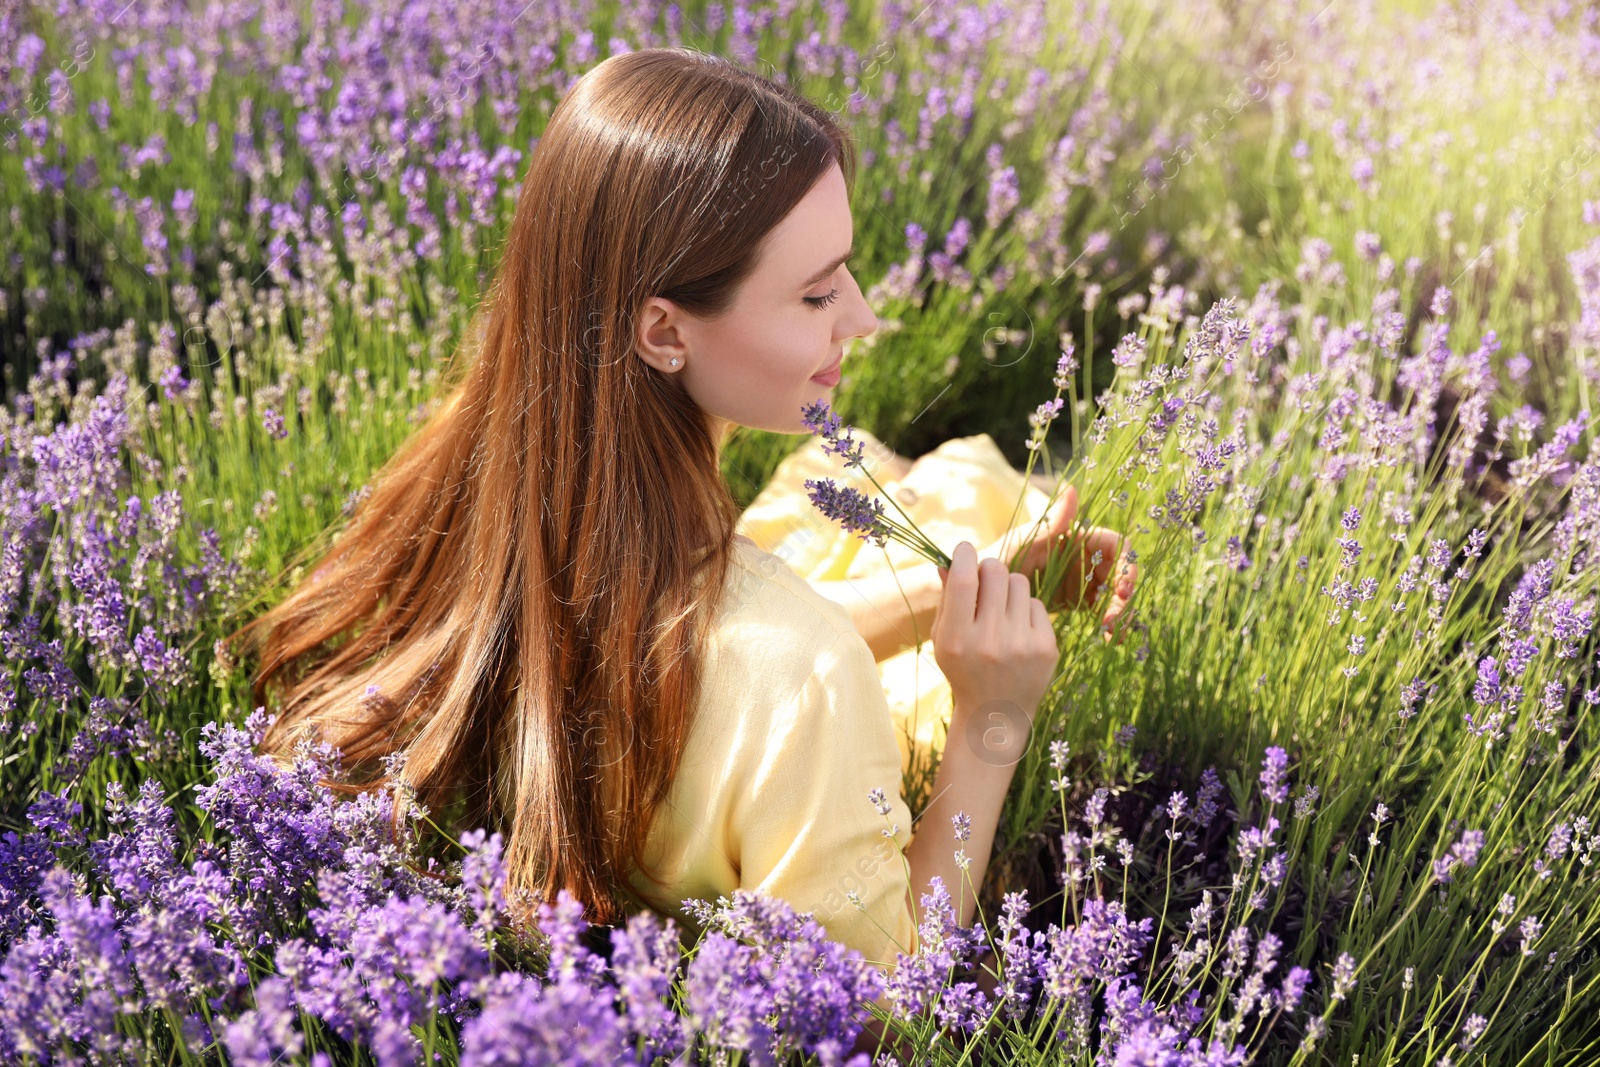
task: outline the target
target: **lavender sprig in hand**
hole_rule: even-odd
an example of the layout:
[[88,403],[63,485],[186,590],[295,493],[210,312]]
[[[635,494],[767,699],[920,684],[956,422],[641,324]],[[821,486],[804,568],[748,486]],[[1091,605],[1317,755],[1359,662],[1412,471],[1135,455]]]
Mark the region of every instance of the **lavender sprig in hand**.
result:
[[[903,524],[887,515],[882,500],[872,499],[854,488],[839,485],[830,478],[805,480],[811,501],[827,517],[863,539],[881,547],[891,539],[906,545],[944,569],[951,567],[950,557],[921,532],[909,515],[889,496],[890,501],[905,520]],[[862,445],[851,436],[853,428],[843,425],[826,401],[818,400],[802,408],[805,425],[822,438],[824,452],[841,455],[847,468],[858,467],[881,493],[884,489],[864,466]]]

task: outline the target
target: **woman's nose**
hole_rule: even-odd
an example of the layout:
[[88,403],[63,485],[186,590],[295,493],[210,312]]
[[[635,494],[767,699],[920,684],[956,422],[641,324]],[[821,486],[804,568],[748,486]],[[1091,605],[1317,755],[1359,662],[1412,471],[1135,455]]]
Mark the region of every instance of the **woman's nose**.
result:
[[871,336],[878,329],[878,320],[875,312],[866,300],[859,287],[852,276],[851,281],[857,295],[857,318],[850,323],[854,328],[854,332],[849,336],[864,338]]

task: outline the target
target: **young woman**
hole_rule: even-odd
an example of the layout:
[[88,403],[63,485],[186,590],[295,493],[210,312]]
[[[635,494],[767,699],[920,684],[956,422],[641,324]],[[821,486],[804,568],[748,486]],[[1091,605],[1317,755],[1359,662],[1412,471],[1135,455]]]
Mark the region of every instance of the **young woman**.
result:
[[[1004,750],[950,743],[915,834],[873,655],[849,612],[734,531],[739,513],[719,473],[719,450],[734,425],[801,434],[803,406],[829,397],[847,341],[871,333],[876,320],[851,273],[853,145],[827,112],[779,84],[689,49],[650,49],[612,57],[581,78],[556,108],[531,158],[496,276],[440,408],[373,480],[369,495],[299,588],[248,627],[260,643],[256,702],[279,696],[264,750],[284,753],[307,726],[343,750],[353,789],[377,786],[403,753],[405,778],[423,801],[459,826],[487,825],[504,832],[511,884],[550,899],[566,887],[600,924],[647,906],[686,921],[679,902],[753,888],[815,913],[830,935],[882,964],[916,948],[912,903],[938,875],[955,895],[963,883],[951,816],[970,818],[971,883],[981,884],[1002,802],[1032,714],[1057,668],[1058,650],[1045,603],[1030,595],[1030,575],[1046,558],[1041,540],[1019,574],[961,542],[938,583],[931,642],[954,698],[950,738],[963,738],[976,716],[1010,716]],[[860,614],[905,620],[905,602],[891,584]],[[1071,506],[1056,511],[1051,536],[1071,526]],[[974,901],[965,893],[958,919],[969,924]]]

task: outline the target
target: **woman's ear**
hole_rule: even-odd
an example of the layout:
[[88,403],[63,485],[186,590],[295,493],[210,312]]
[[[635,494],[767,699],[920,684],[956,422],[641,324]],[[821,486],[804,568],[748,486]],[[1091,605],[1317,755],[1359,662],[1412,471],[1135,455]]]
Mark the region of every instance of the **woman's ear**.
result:
[[661,297],[649,297],[644,301],[639,312],[635,350],[644,361],[663,373],[674,373],[687,365],[688,348],[683,321],[683,313],[673,302]]

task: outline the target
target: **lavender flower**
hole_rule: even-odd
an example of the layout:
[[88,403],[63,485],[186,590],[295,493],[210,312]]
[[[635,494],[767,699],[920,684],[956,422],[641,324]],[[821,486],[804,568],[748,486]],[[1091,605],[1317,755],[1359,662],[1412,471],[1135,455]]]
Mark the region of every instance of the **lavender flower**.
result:
[[1030,436],[1024,444],[1030,451],[1037,451],[1043,447],[1050,426],[1063,408],[1064,400],[1058,396],[1039,405],[1034,413],[1028,415],[1028,422],[1032,430]]
[[881,788],[875,787],[869,790],[869,800],[879,815],[888,815],[891,810],[891,805],[886,799],[886,792]]
[[871,500],[853,487],[841,487],[830,479],[807,479],[804,483],[813,504],[830,520],[840,523],[846,530],[857,534],[860,539],[882,547],[892,535],[881,500]]
[[1209,826],[1220,809],[1217,800],[1223,792],[1223,784],[1214,767],[1208,767],[1202,774],[1202,782],[1198,792],[1195,819],[1196,823],[1203,828]]
[[966,962],[978,943],[973,933],[958,926],[950,896],[941,879],[936,876],[930,882],[930,891],[920,896],[921,918],[918,927],[918,950],[915,956],[897,954],[895,970],[885,981],[884,994],[902,1017],[910,1018],[935,1007],[952,971]]
[[[926,537],[898,503],[890,500],[905,522],[888,519],[881,500],[871,499],[852,487],[840,487],[830,479],[808,479],[805,483],[810,499],[827,517],[881,547],[891,538],[912,548],[941,567],[949,568],[951,559],[939,547]],[[805,424],[824,439],[823,451],[839,454],[845,458],[847,467],[858,467],[881,492],[882,488],[862,464],[862,446],[850,437],[852,429],[841,426],[838,418],[824,401],[817,401],[803,407]]]
[[1304,967],[1294,966],[1285,976],[1281,989],[1282,1006],[1285,1011],[1293,1011],[1297,1008],[1312,977],[1311,972]]
[[1452,881],[1456,867],[1474,867],[1485,841],[1485,833],[1477,830],[1468,830],[1463,832],[1459,840],[1451,846],[1447,854],[1435,860],[1433,864],[1433,876],[1437,882],[1446,883]]
[[1130,923],[1119,902],[1092,898],[1085,902],[1082,920],[1077,926],[1066,929],[1051,928],[1049,939],[1049,954],[1041,969],[1044,994],[1064,1005],[1069,1023],[1068,1039],[1087,1040],[1080,1028],[1086,1023],[1095,986],[1115,981],[1136,961],[1150,941],[1154,919],[1147,917],[1137,923]]
[[853,428],[842,425],[840,418],[825,401],[817,400],[803,407],[803,424],[822,439],[824,452],[838,455],[844,459],[846,468],[861,467],[864,457],[864,446],[852,437]]
[[321,782],[336,772],[331,748],[301,743],[290,775],[282,774],[272,761],[255,753],[254,746],[271,720],[260,707],[248,717],[244,728],[212,722],[202,726],[201,752],[215,762],[217,783],[197,790],[197,803],[229,837],[229,873],[242,898],[249,902],[242,920],[246,928],[263,936],[274,919],[286,921],[313,884],[318,871],[336,865],[345,846],[336,827],[332,793]]
[[1040,980],[1038,971],[1046,957],[1046,934],[1038,931],[1029,931],[1022,925],[1030,907],[1023,892],[1007,892],[1003,899],[1001,916],[998,923],[1001,940],[1000,954],[1001,976],[999,999],[1008,1018],[1014,1022],[1024,1018],[1030,997]]
[[1053,387],[1059,391],[1067,391],[1072,386],[1072,376],[1078,369],[1080,364],[1075,355],[1075,342],[1071,333],[1065,331],[1060,334],[1060,352],[1052,381]]
[[957,812],[952,818],[955,839],[959,842],[963,842],[969,839],[971,831],[971,819],[965,812]]
[[303,1048],[304,1036],[295,1026],[297,1020],[292,989],[281,977],[269,976],[255,987],[255,1006],[227,1025],[224,1031],[224,1042],[231,1060],[247,1067],[270,1067],[298,1056]]
[[[723,1045],[748,1051],[752,1062],[772,1063],[790,1051],[814,1055],[850,1047],[861,1027],[851,1007],[886,991],[878,971],[865,963],[859,952],[828,942],[821,927],[808,915],[796,914],[784,901],[736,889],[729,904],[713,914],[716,927],[702,940],[685,980],[689,1023]],[[930,942],[936,949],[942,939],[934,932]],[[895,975],[905,968],[903,955]]]
[[[462,1026],[460,1067],[553,1067],[570,1064],[586,1067],[639,1064],[628,1031],[611,1004],[609,994],[572,981],[558,981],[547,986],[528,976],[511,974],[503,977],[513,980],[497,986],[480,1013]],[[737,1013],[738,1007],[730,1002],[730,1009]]]
[[1401,705],[1398,717],[1403,721],[1414,717],[1418,703],[1426,699],[1423,682],[1420,677],[1416,677],[1401,687]]
[[631,916],[624,928],[611,930],[613,972],[625,1024],[631,1036],[644,1042],[647,1062],[659,1057],[675,1058],[683,1048],[686,1040],[682,1017],[670,1007],[670,995],[679,960],[680,948],[676,925],[671,919],[662,920],[650,912]]
[[1524,918],[1520,924],[1519,929],[1521,936],[1520,952],[1525,957],[1530,957],[1534,954],[1532,945],[1540,938],[1544,924],[1536,917],[1531,915]]
[[1495,657],[1485,657],[1479,661],[1477,669],[1477,679],[1473,691],[1473,700],[1481,706],[1487,706],[1498,702],[1502,695],[1500,674],[1499,674]]
[[1085,804],[1083,818],[1090,827],[1097,827],[1104,819],[1105,806],[1109,798],[1109,789],[1100,786]]
[[1336,1003],[1344,999],[1356,985],[1355,968],[1355,960],[1350,954],[1341,952],[1337,959],[1332,970],[1332,989],[1329,995],[1330,1001]]
[[1311,817],[1315,811],[1315,804],[1320,795],[1320,790],[1316,785],[1306,784],[1295,802],[1294,815],[1297,820]]
[[1279,746],[1270,746],[1266,751],[1262,769],[1259,778],[1263,794],[1271,803],[1282,803],[1287,799],[1288,789],[1285,776],[1288,762],[1286,751]]
[[1181,791],[1174,791],[1170,797],[1166,809],[1169,818],[1175,822],[1185,814],[1188,802],[1185,794]]

